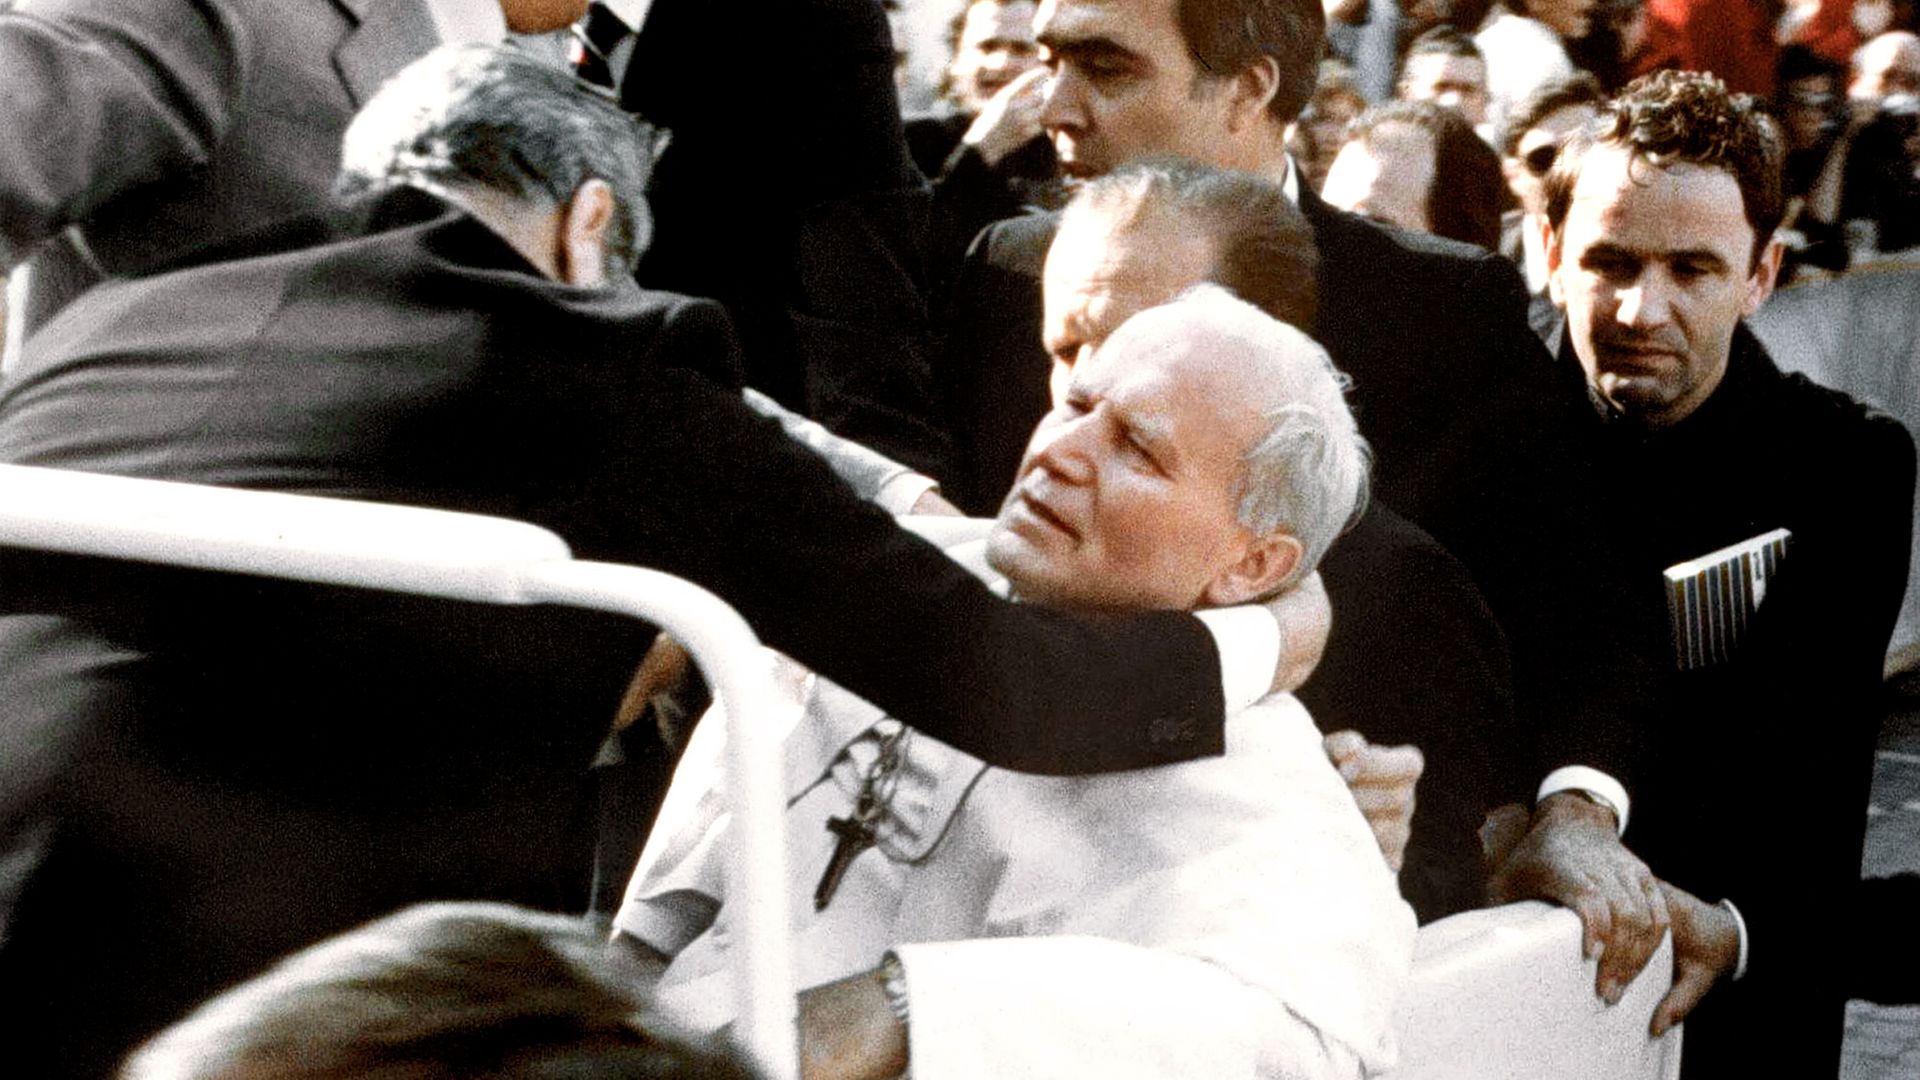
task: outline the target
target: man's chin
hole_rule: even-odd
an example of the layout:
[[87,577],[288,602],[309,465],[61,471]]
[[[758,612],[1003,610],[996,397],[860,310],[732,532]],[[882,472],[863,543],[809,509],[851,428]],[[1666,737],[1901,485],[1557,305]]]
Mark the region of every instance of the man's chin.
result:
[[1620,413],[1628,419],[1640,420],[1662,412],[1668,404],[1668,398],[1655,378],[1648,376],[1619,376],[1608,374],[1599,381],[1603,397]]
[[1007,579],[1015,594],[1029,600],[1042,599],[1054,592],[1046,585],[1053,578],[1051,557],[1029,537],[1003,522],[995,524],[986,539],[985,560],[994,571]]

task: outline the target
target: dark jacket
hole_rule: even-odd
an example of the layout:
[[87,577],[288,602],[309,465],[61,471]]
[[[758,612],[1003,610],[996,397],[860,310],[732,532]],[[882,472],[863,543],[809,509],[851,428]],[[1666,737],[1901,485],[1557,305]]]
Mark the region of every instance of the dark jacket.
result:
[[1670,428],[1647,432],[1622,422],[1606,424],[1601,461],[1614,543],[1627,559],[1635,589],[1649,605],[1663,605],[1662,570],[1778,527],[1793,532],[1787,554],[1729,663],[1680,673],[1670,662],[1659,722],[1637,733],[1636,758],[1623,773],[1635,802],[1626,842],[1660,876],[1710,902],[1731,899],[1750,930],[1751,964],[1744,980],[1718,985],[1687,1023],[1687,1074],[1826,1076],[1836,1071],[1847,995],[1842,973],[1851,959],[1836,941],[1859,877],[1874,746],[1882,713],[1881,668],[1906,583],[1915,483],[1914,443],[1899,423],[1797,374],[1783,374],[1744,325],[1737,331],[1725,379],[1695,412]]
[[[749,411],[722,381],[737,353],[717,305],[622,285],[586,290],[544,280],[494,233],[429,196],[403,188],[362,207],[342,240],[97,287],[37,336],[0,396],[0,461],[408,503],[518,517],[557,531],[581,558],[644,564],[694,579],[735,604],[766,641],[943,739],[1016,768],[1075,771],[1143,766],[1220,750],[1222,703],[1212,639],[1184,613],[1095,620],[1007,602],[843,487],[813,454]],[[49,820],[56,832],[0,952],[0,1004],[20,1034],[11,1052],[61,1061],[29,1076],[94,1073],[126,1041],[281,952],[413,900],[471,896],[555,906],[587,864],[562,841],[579,782],[647,639],[645,628],[590,614],[467,605],[17,554],[0,559],[0,701],[12,745],[34,748],[0,775],[0,839]]]

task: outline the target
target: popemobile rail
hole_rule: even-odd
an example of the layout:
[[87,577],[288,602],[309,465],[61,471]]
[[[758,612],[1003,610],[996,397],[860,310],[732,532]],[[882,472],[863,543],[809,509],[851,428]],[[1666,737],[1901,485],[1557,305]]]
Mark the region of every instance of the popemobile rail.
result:
[[[796,1080],[798,1072],[786,905],[778,740],[754,735],[771,724],[774,696],[757,638],[735,611],[714,595],[677,577],[641,568],[575,560],[559,536],[527,523],[440,510],[0,464],[0,545],[505,605],[559,604],[626,615],[657,625],[683,643],[728,708],[728,777],[735,829],[725,916],[735,942],[736,1036],[768,1080]],[[1681,1036],[1649,1040],[1646,1025],[1670,978],[1671,944],[1665,943],[1619,1005],[1607,1007],[1593,995],[1594,963],[1582,960],[1577,918],[1545,904],[1519,904],[1455,916],[1420,930],[1412,985],[1396,1016],[1402,1059],[1391,1080],[1652,1080],[1677,1076]]]

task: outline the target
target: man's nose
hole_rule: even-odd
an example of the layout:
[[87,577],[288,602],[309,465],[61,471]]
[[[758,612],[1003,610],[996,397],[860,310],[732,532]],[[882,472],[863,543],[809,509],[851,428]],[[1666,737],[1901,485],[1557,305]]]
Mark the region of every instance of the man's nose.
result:
[[1089,451],[1097,421],[1092,413],[1066,418],[1039,433],[1040,444],[1036,447],[1035,462],[1059,481],[1072,484],[1084,484],[1093,480],[1094,466]]
[[1638,328],[1662,327],[1668,320],[1671,312],[1670,288],[1654,274],[1644,274],[1630,287],[1620,290],[1616,320],[1623,325]]
[[1063,68],[1044,77],[1044,100],[1039,116],[1040,125],[1049,133],[1061,130],[1081,130],[1084,126],[1084,111],[1081,80],[1068,69]]

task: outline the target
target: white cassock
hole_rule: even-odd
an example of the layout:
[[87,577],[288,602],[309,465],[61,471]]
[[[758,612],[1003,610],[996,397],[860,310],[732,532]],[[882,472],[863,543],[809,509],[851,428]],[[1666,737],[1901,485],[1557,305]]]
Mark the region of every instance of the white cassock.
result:
[[[815,913],[811,897],[837,842],[826,820],[848,815],[884,737],[897,723],[831,682],[808,676],[788,683],[806,708],[785,743],[796,990],[875,968],[888,948],[897,952],[907,972],[911,1075],[919,1080],[962,1078],[1359,1077],[1392,1064],[1391,1010],[1409,970],[1416,923],[1350,794],[1324,754],[1320,733],[1292,694],[1273,695],[1228,719],[1223,757],[1089,778],[1040,777],[994,768],[917,732],[908,734],[876,846],[854,859],[825,911]],[[662,1008],[697,1031],[729,1021],[726,934],[713,918],[724,897],[725,814],[720,811],[722,725],[710,718],[695,731],[615,924],[673,959],[657,991]],[[982,540],[948,550],[983,576]]]

